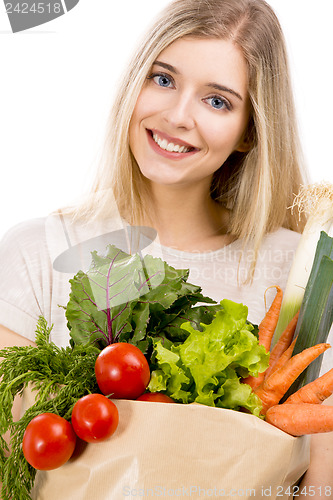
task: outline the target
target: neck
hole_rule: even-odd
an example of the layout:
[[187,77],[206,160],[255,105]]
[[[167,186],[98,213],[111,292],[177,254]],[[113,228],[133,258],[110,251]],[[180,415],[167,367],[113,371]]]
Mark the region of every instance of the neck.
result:
[[186,190],[174,186],[168,187],[156,185],[151,186],[152,217],[153,227],[157,230],[160,243],[163,245],[185,251],[213,251],[231,242],[232,238],[228,233],[228,225],[229,213],[225,208],[211,199],[208,190],[203,191],[201,186],[186,187]]

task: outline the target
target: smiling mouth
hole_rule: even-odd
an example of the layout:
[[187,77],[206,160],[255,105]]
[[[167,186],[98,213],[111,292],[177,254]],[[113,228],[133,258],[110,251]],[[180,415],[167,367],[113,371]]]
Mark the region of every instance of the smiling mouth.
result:
[[162,150],[173,153],[187,153],[191,152],[198,151],[198,149],[192,146],[178,143],[170,141],[163,137],[160,137],[158,133],[152,130],[147,130],[147,131],[150,135],[154,141]]

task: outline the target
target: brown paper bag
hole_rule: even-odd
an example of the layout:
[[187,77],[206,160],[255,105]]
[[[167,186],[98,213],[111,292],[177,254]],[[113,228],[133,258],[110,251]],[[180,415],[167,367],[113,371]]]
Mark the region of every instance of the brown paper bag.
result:
[[80,442],[74,455],[69,462],[57,470],[37,473],[32,499],[39,500],[118,500],[129,498],[217,498],[288,498],[292,490],[287,488],[294,485],[306,470],[309,462],[308,437],[294,438],[250,414],[199,405],[185,405],[122,400],[113,400],[119,409],[119,425],[114,435],[108,440],[102,443],[87,444]]

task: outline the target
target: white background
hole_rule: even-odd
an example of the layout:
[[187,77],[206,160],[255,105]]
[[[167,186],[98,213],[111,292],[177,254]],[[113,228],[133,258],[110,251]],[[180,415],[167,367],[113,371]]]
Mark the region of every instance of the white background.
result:
[[[0,7],[0,42],[1,64],[0,95],[0,163],[1,167],[0,190],[0,238],[9,227],[23,220],[46,215],[58,207],[73,202],[88,188],[100,155],[108,113],[116,84],[137,40],[155,15],[170,0],[80,0],[79,4],[67,14],[46,24],[24,32],[12,34],[2,1]],[[287,38],[302,141],[312,181],[328,180],[333,181],[331,152],[333,111],[332,87],[333,0],[269,0],[278,15]]]

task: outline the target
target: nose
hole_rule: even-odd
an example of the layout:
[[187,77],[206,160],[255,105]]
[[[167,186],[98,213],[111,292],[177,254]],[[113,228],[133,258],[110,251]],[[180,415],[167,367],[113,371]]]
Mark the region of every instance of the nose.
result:
[[169,101],[168,107],[163,111],[162,115],[164,120],[173,128],[182,128],[188,130],[192,129],[195,125],[195,106],[193,98],[189,93],[179,93],[177,96],[176,94],[170,103]]

